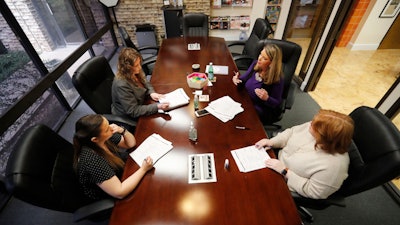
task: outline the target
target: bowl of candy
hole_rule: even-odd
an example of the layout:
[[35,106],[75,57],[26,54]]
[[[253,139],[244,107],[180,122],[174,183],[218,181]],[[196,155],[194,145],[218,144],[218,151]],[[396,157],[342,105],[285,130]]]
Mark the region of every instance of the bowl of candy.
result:
[[207,75],[205,73],[201,73],[195,72],[188,75],[187,76],[187,82],[190,88],[200,89],[207,85],[208,81]]

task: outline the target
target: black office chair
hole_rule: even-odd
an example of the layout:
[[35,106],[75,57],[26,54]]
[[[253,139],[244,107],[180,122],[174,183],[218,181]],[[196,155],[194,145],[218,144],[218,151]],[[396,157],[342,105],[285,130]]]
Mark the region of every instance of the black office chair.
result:
[[109,121],[123,126],[133,132],[137,122],[127,116],[112,115],[111,112],[112,97],[111,95],[112,83],[115,76],[107,60],[104,56],[97,56],[87,60],[77,68],[72,78],[73,84],[83,99],[95,113],[104,115]]
[[159,47],[155,46],[145,46],[138,48],[136,46],[132,40],[131,39],[125,27],[121,26],[119,26],[118,29],[121,39],[121,41],[124,47],[129,47],[133,48],[139,52],[142,56],[143,60],[150,59],[156,59],[159,49]]
[[[271,39],[265,39],[259,41],[255,44],[257,53],[255,57],[246,56],[246,55],[237,56],[234,63],[238,64],[238,61],[246,60],[246,67],[248,68],[253,60],[257,59],[259,54],[262,50],[265,44],[274,44],[281,48],[282,54],[282,68],[284,76],[284,86],[282,96],[282,102],[277,108],[277,116],[273,119],[272,124],[264,124],[267,131],[268,132],[281,129],[281,126],[275,123],[282,119],[284,114],[286,110],[290,110],[294,103],[295,95],[294,97],[294,92],[297,84],[292,80],[300,57],[302,49],[299,45],[293,42],[283,40]],[[251,63],[247,65],[248,61]]]
[[101,221],[108,219],[114,204],[114,199],[107,199],[95,201],[89,200],[83,193],[80,188],[79,182],[73,168],[73,145],[67,141],[45,125],[37,125],[27,129],[18,141],[16,148],[12,151],[7,163],[6,172],[6,188],[14,197],[31,204],[40,207],[63,212],[73,213],[73,220],[77,222],[82,220]]
[[400,132],[390,120],[377,109],[364,106],[360,106],[349,114],[354,121],[354,129],[353,143],[349,150],[350,162],[348,177],[338,191],[325,199],[318,200],[306,198],[301,196],[296,193],[291,193],[301,214],[306,220],[313,221],[313,217],[305,208],[321,210],[333,205],[345,207],[345,198],[349,196],[363,192],[386,183],[400,175]]
[[183,36],[186,37],[200,36],[201,37],[208,37],[209,33],[208,24],[208,17],[206,14],[200,13],[188,13],[190,14],[185,14],[183,17]]
[[[259,51],[257,43],[261,40],[266,39],[269,35],[273,33],[271,26],[268,21],[262,18],[257,18],[254,24],[253,28],[249,37],[246,41],[235,41],[227,42],[227,45],[231,52],[233,58],[236,62],[237,66],[239,70],[243,71],[247,70],[249,64],[251,64],[252,60],[244,58],[241,58],[241,60],[236,61],[237,57],[243,55],[241,56],[246,56],[253,59],[258,57]],[[240,50],[242,48],[242,52],[233,51],[235,47],[236,49],[238,45]]]

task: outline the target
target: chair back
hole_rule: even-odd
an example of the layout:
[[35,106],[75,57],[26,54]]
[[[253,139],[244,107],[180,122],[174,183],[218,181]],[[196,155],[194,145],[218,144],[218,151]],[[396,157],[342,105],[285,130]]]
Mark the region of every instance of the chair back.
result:
[[282,96],[282,103],[277,108],[275,119],[274,117],[275,122],[280,121],[283,117],[285,111],[292,106],[288,106],[289,102],[293,105],[293,99],[288,100],[288,98],[294,98],[291,96],[289,96],[289,92],[293,91],[295,85],[291,83],[301,54],[302,48],[296,43],[284,40],[272,39],[265,39],[258,42],[257,52],[261,52],[265,44],[274,44],[278,46],[281,50],[282,54],[282,67],[284,79],[284,86]]
[[27,129],[23,135],[19,139],[15,149],[11,152],[6,169],[6,188],[15,197],[21,200],[37,206],[49,209],[66,212],[73,212],[80,207],[87,204],[89,202],[80,189],[78,180],[73,169],[73,145],[64,139],[52,130],[44,125],[37,125]]
[[121,26],[119,26],[118,29],[119,35],[120,33],[121,41],[124,47],[129,47],[133,48],[138,51],[139,51],[135,44],[132,41],[125,27]]
[[75,87],[83,99],[95,113],[100,114],[111,114],[111,107],[112,101],[111,92],[112,84],[114,77],[114,73],[111,68],[107,60],[104,56],[97,56],[87,60],[81,65],[78,68],[75,72],[72,78],[72,81]]
[[208,22],[208,17],[206,14],[200,13],[188,13],[190,14],[185,14],[183,17],[183,36],[186,37],[190,37],[197,36],[206,37],[209,35]]
[[256,44],[257,43],[261,40],[262,40],[267,38],[269,34],[273,32],[270,28],[268,21],[262,18],[257,18],[255,22],[252,30],[247,41],[245,43],[243,50],[242,55],[246,55],[251,57],[253,58],[257,58],[259,54],[259,50]]
[[377,109],[364,106],[362,106],[349,113],[354,122],[354,134],[353,139],[354,143],[349,152],[350,158],[349,175],[337,193],[343,196],[353,195],[378,186],[390,181],[400,175],[400,132],[390,120]]

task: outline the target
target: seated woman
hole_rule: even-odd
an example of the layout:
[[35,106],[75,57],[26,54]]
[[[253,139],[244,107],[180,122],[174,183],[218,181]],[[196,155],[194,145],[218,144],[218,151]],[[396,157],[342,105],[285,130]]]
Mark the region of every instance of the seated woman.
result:
[[134,48],[123,48],[118,58],[117,73],[112,85],[112,113],[116,115],[127,115],[136,119],[141,116],[146,115],[154,114],[158,112],[158,110],[167,110],[169,105],[166,103],[155,103],[147,105],[144,104],[145,100],[150,97],[155,101],[157,101],[163,96],[155,92],[153,86],[147,81],[141,66],[142,60],[141,55]]
[[277,106],[281,105],[284,85],[282,67],[282,55],[281,50],[276,44],[266,44],[260,54],[257,60],[252,63],[246,73],[239,76],[239,72],[236,72],[232,79],[235,85],[244,85],[253,103],[261,121],[265,124],[272,124],[279,113]]
[[320,110],[320,112],[314,117],[312,121],[287,129],[271,139],[263,139],[254,144],[259,148],[266,146],[274,148],[282,148],[279,152],[278,159],[270,159],[266,160],[266,166],[282,174],[287,180],[287,184],[290,191],[296,192],[305,197],[316,199],[325,199],[339,189],[348,175],[349,157],[347,152],[351,143],[354,129],[353,120],[349,116],[329,110]]
[[73,140],[74,148],[74,167],[77,173],[78,179],[82,187],[84,193],[89,199],[96,200],[111,197],[119,199],[123,198],[135,189],[138,184],[147,171],[153,168],[153,162],[151,158],[147,157],[138,170],[123,181],[120,180],[124,166],[124,157],[119,151],[119,147],[127,149],[132,148],[136,143],[135,137],[127,130],[122,127],[110,123],[103,116],[94,114],[85,116],[79,119],[76,123],[75,132]]

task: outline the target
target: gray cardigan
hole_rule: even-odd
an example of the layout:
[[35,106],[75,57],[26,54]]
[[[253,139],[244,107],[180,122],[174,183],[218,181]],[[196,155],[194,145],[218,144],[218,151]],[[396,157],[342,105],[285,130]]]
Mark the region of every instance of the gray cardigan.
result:
[[112,114],[119,115],[127,115],[132,117],[136,119],[141,116],[153,114],[158,112],[157,103],[147,105],[143,105],[144,101],[150,96],[150,94],[155,92],[153,86],[147,81],[144,88],[138,86],[124,79],[120,79],[116,77],[113,82],[112,87],[112,104],[111,108],[112,110]]

